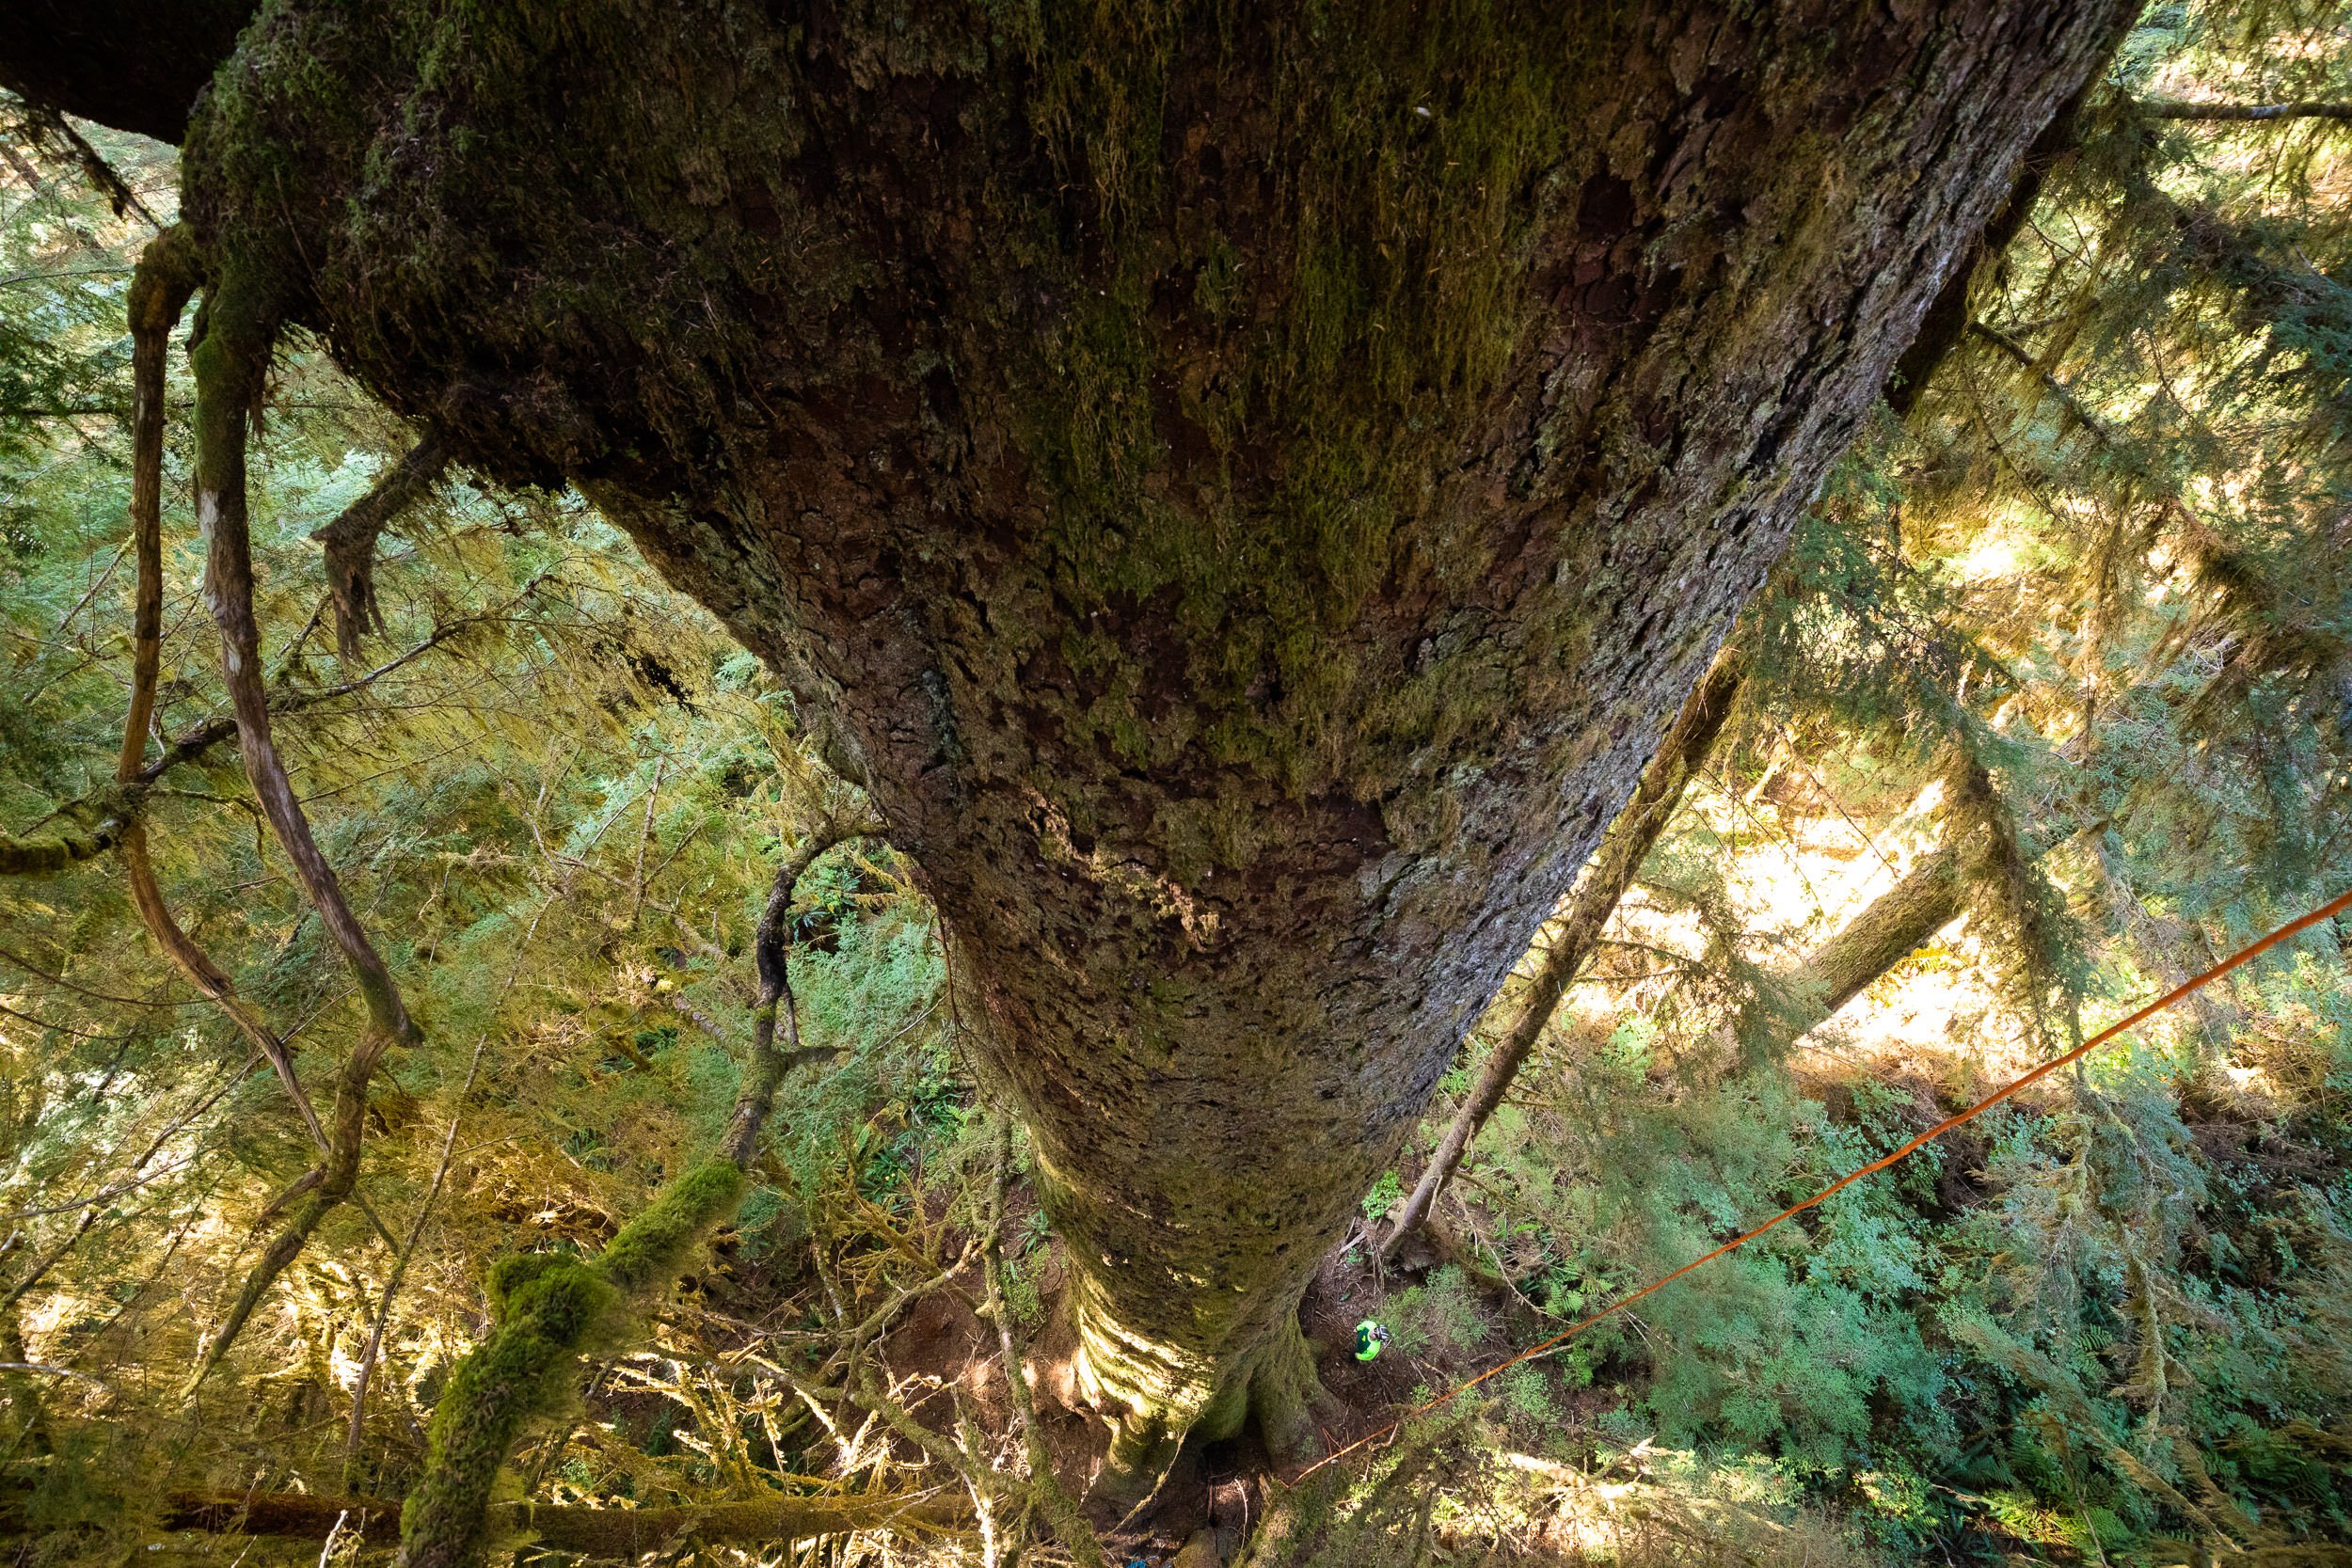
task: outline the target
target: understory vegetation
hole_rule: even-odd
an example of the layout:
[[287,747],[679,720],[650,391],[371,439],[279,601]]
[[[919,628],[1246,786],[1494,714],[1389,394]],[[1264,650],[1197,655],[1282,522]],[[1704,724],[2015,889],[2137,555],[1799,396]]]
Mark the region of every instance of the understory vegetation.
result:
[[[948,951],[909,864],[827,762],[822,725],[575,494],[497,491],[438,470],[392,519],[358,587],[316,539],[410,452],[414,437],[300,342],[276,362],[251,477],[265,685],[295,796],[420,1027],[358,1079],[357,1182],[336,1194],[326,1147],[371,1014],[247,785],[203,591],[183,338],[167,361],[159,675],[135,778],[117,769],[135,653],[132,272],[176,199],[168,150],[10,107],[0,150],[0,1521],[22,1565],[373,1560],[434,1449],[471,1440],[444,1394],[494,1332],[548,1343],[487,1517],[521,1556],[850,1564],[1169,1560],[1184,1543],[1248,1563],[2352,1562],[2352,917],[2318,926],[1913,1157],[1295,1486],[1226,1444],[1168,1482],[1201,1531],[1079,1513],[1101,1425],[1073,1406],[1058,1242],[1039,1214],[1026,1150],[968,1069]],[[1542,934],[1308,1301],[1333,1445],[1361,1436],[1812,1194],[2352,884],[2351,8],[2158,5],[2037,168],[2039,198],[1974,270],[1950,348],[1865,432],[1727,645],[1729,716],[1693,752],[1565,994],[1422,1226],[1382,1258],[1383,1230],[1541,980],[1561,924]],[[763,1063],[783,1072],[719,1227],[632,1226],[726,1145]],[[196,963],[168,963],[121,852],[130,828]],[[1344,1331],[1368,1315],[1392,1335],[1379,1361],[1353,1363]],[[783,986],[760,958],[771,886],[782,895]],[[563,1338],[549,1303],[596,1266]]]

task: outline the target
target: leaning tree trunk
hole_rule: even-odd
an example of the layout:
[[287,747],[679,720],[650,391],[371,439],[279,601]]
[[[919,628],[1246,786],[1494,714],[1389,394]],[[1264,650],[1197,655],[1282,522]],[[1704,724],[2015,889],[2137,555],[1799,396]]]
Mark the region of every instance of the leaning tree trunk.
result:
[[1806,960],[1773,982],[1771,996],[1758,996],[1734,1028],[1745,1050],[1755,1056],[1774,1056],[1836,1014],[1852,999],[1931,940],[1963,913],[1964,893],[1959,854],[1948,845],[1922,856],[1906,874],[1818,947]]
[[1025,1116],[1073,1262],[1086,1388],[1116,1420],[1124,1472],[1154,1465],[1188,1427],[1230,1428],[1251,1407],[1293,1433],[1312,1380],[1294,1312],[1306,1278],[1593,843],[2030,142],[2126,21],[2123,0],[1577,6],[1484,1],[776,8],[745,0],[282,1],[263,8],[191,122],[187,208],[221,274],[248,282],[465,464],[514,480],[577,482],[848,736],[873,797],[941,908],[991,1071]]

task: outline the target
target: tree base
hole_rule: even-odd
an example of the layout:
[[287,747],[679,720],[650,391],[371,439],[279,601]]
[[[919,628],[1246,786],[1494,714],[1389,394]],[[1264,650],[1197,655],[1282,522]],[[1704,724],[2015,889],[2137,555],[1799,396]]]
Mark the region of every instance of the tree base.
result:
[[1205,1403],[1189,1410],[1176,1402],[1153,1410],[1106,1411],[1114,1434],[1109,1453],[1088,1496],[1089,1511],[1118,1518],[1145,1503],[1181,1461],[1186,1446],[1231,1440],[1254,1423],[1274,1464],[1288,1469],[1312,1461],[1322,1450],[1313,1411],[1327,1398],[1314,1364],[1312,1352],[1295,1313],[1290,1313],[1266,1341],[1237,1357]]

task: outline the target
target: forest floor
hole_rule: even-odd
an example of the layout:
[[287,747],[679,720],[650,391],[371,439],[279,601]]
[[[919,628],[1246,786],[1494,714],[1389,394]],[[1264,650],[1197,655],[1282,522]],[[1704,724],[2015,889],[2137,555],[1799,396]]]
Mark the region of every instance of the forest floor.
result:
[[[1353,1355],[1353,1328],[1365,1317],[1386,1323],[1394,1296],[1422,1283],[1433,1269],[1456,1260],[1460,1241],[1441,1227],[1438,1238],[1410,1241],[1400,1261],[1384,1267],[1372,1259],[1360,1234],[1327,1257],[1305,1294],[1301,1317],[1326,1396],[1314,1411],[1323,1452],[1330,1453],[1380,1432],[1405,1411],[1477,1372],[1489,1361],[1426,1344],[1361,1363]],[[1149,1501],[1125,1520],[1102,1515],[1093,1521],[1119,1548],[1118,1561],[1165,1562],[1204,1531],[1213,1533],[1220,1561],[1232,1561],[1252,1523],[1266,1513],[1269,1482],[1289,1481],[1298,1465],[1279,1464],[1253,1426],[1230,1441],[1188,1444]],[[882,1356],[895,1385],[914,1391],[908,1413],[936,1430],[953,1429],[959,1410],[994,1441],[1009,1440],[1011,1414],[996,1333],[961,1294],[941,1290],[915,1303],[882,1342]],[[1056,1242],[1037,1273],[1041,1293],[1039,1321],[1025,1332],[1024,1367],[1057,1482],[1073,1497],[1084,1497],[1100,1470],[1111,1438],[1107,1425],[1079,1398],[1073,1362],[1076,1343]],[[1476,1273],[1488,1309],[1509,1330],[1533,1329],[1541,1320],[1509,1300],[1499,1276]]]

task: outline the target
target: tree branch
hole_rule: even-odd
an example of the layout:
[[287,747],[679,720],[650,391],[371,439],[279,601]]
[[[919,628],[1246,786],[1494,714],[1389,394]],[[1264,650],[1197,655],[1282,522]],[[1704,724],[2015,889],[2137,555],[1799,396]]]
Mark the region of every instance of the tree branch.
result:
[[254,580],[246,507],[246,411],[259,396],[277,325],[251,283],[235,273],[213,285],[207,303],[208,329],[192,353],[199,388],[198,427],[199,514],[208,537],[205,598],[221,635],[223,678],[230,697],[246,774],[268,821],[316,911],[358,983],[380,1051],[394,1042],[412,1043],[417,1033],[387,967],[350,908],[336,874],[319,848],[274,743],[253,603]]
[[[183,731],[128,779],[56,808],[50,816],[97,820],[87,832],[61,832],[55,840],[25,842],[0,833],[0,876],[52,876],[116,848],[145,808],[147,794],[173,768],[200,760],[212,748],[238,735],[238,725],[233,714],[206,719]],[[429,636],[398,656],[355,678],[326,688],[305,689],[275,689],[266,701],[276,719],[358,692],[465,632],[497,618],[491,612],[454,619],[437,626]],[[510,608],[536,591],[545,578],[533,580],[504,608]],[[151,704],[151,677],[147,688]]]
[[1962,884],[1956,852],[1947,846],[1921,858],[1907,874],[1820,945],[1807,960],[1785,979],[1788,1004],[1771,1019],[1752,1008],[1740,1030],[1743,1038],[1781,1046],[1791,1043],[1833,1016],[1851,999],[1929,941],[1962,913]]
[[109,816],[87,835],[63,831],[53,840],[26,843],[0,833],[0,875],[37,877],[53,876],[115,847],[126,828],[125,818]]
[[2352,103],[2315,102],[2296,102],[2270,104],[2228,104],[2172,100],[2141,100],[2135,105],[2140,113],[2157,119],[2220,122],[2257,122],[2312,118],[2352,121]]
[[111,164],[52,105],[27,97],[23,113],[24,127],[39,147],[43,145],[73,160],[93,187],[103,197],[117,218],[134,211],[142,221],[160,230],[162,224]]
[[[323,1218],[355,1193],[373,1069],[391,1046],[419,1037],[389,970],[352,911],[334,871],[321,852],[274,745],[256,622],[245,468],[247,410],[258,400],[276,333],[276,319],[248,279],[234,271],[214,281],[207,299],[205,334],[192,353],[198,388],[197,428],[199,514],[208,539],[205,596],[221,636],[223,674],[236,720],[240,752],[250,786],[323,924],[339,947],[365,1002],[369,1023],[341,1067],[321,1180],[260,1259],[188,1383],[190,1392],[219,1363],[278,1274],[298,1255]],[[126,734],[122,769],[128,772],[139,754]]]
[[[751,1058],[742,1087],[722,1144],[724,1156],[747,1170],[755,1155],[759,1135],[786,1071],[804,1055],[788,975],[790,909],[798,880],[826,850],[855,838],[879,835],[882,825],[870,819],[849,820],[835,816],[809,833],[778,867],[755,933],[754,947],[758,985]],[[775,1036],[780,1010],[789,1046],[785,1052],[776,1050]]]
[[128,301],[134,339],[134,484],[131,514],[135,577],[132,687],[116,768],[117,786],[126,797],[119,832],[123,863],[138,916],[172,965],[224,1012],[275,1069],[313,1141],[324,1154],[328,1141],[293,1065],[291,1051],[250,1006],[236,996],[227,976],[177,924],[164,900],[148,851],[145,828],[130,798],[146,784],[141,764],[155,701],[162,630],[161,464],[165,429],[165,360],[169,334],[197,285],[200,270],[193,238],[177,226],[160,235],[144,249]]
[[325,545],[326,571],[334,602],[338,650],[346,660],[358,657],[361,634],[384,629],[383,616],[374,593],[373,578],[376,543],[384,528],[402,511],[429,492],[449,465],[447,441],[437,429],[429,432],[404,456],[381,474],[367,493],[310,537]]
[[708,1229],[732,1213],[743,1189],[743,1174],[729,1162],[712,1159],[672,1180],[648,1211],[629,1222],[593,1261],[546,1252],[510,1258],[491,1276],[497,1325],[459,1364],[434,1413],[424,1470],[405,1509],[395,1568],[469,1568],[480,1561],[497,1518],[489,1504],[495,1482],[528,1423],[571,1396],[580,1347],[639,1299],[670,1283]]

